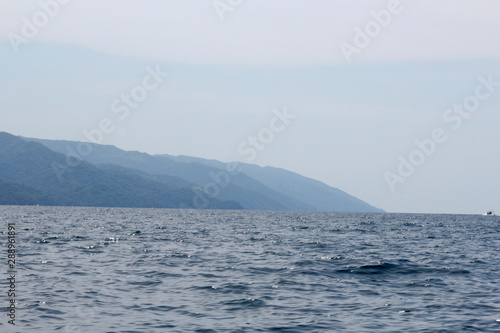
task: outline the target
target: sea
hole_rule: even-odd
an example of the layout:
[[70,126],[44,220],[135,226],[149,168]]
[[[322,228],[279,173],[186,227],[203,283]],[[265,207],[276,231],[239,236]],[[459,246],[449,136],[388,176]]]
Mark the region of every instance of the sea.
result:
[[[0,225],[2,260],[0,264],[2,314],[0,318],[0,332],[46,332],[77,333],[104,332],[400,332],[500,332],[500,218],[468,215],[387,214],[153,209],[0,206]],[[15,266],[8,266],[9,225],[15,227]],[[15,297],[7,296],[14,285]],[[12,309],[14,303],[14,323],[9,315]],[[16,271],[14,284],[10,272]]]

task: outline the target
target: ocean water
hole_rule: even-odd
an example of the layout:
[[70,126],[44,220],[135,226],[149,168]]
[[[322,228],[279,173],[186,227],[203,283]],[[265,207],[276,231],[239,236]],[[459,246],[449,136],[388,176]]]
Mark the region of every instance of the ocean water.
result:
[[[17,207],[0,207],[0,227],[2,245],[7,243],[7,224],[15,221],[17,253],[16,300],[16,327],[7,323],[8,282],[4,277],[0,285],[4,312],[0,318],[0,332],[351,332],[500,332],[500,219],[495,217],[456,215],[366,214],[234,211],[88,208]],[[1,274],[7,278],[7,246],[2,246]]]

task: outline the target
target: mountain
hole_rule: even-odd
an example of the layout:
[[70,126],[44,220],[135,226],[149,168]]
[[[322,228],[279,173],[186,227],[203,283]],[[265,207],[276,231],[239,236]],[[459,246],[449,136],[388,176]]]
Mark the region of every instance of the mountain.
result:
[[[0,137],[0,204],[34,204],[76,206],[141,207],[176,208],[194,208],[192,188],[182,187],[174,183],[170,184],[162,183],[144,178],[131,172],[106,170],[84,161],[73,161],[68,165],[68,160],[65,155],[55,152],[41,144],[33,141],[27,141],[7,133],[1,132]],[[242,209],[241,205],[233,201],[225,201],[213,198],[208,200],[207,207],[211,208],[234,209]]]
[[80,142],[23,138],[24,140],[37,142],[56,152],[70,156],[77,156],[103,170],[110,172],[116,172],[120,170],[130,176],[135,176],[162,184],[174,184],[181,187],[190,187],[199,197],[199,201],[203,204],[205,200],[215,198],[221,200],[238,202],[245,209],[303,211],[365,212],[384,212],[379,209],[338,189],[329,186],[323,183],[283,169],[239,163],[237,165],[239,172],[231,172],[231,164],[224,163],[217,161],[185,156],[151,155],[145,153],[124,151],[113,146],[86,143],[90,153],[78,154]]
[[[378,212],[384,212],[383,210],[375,208],[367,203],[336,188],[333,188],[319,181],[308,178],[284,169],[269,167],[262,167],[255,165],[240,163],[239,164],[243,173],[260,182],[265,184],[271,189],[280,193],[286,193],[292,198],[296,200],[315,207],[315,210],[321,211]],[[173,160],[186,163],[200,163],[220,169],[225,169],[225,164],[215,160],[210,160],[185,156],[174,157],[170,156]]]
[[31,187],[16,183],[7,181],[0,179],[0,204],[7,205],[34,205],[38,204],[45,205],[53,205],[54,203],[50,198],[46,196],[41,192]]
[[[92,144],[92,153],[87,156],[79,156],[86,161],[101,167],[108,165],[115,165],[134,170],[153,180],[165,182],[164,176],[175,177],[196,186],[202,197],[208,199],[209,195],[204,194],[204,189],[213,188],[217,198],[223,200],[234,200],[241,204],[244,209],[263,210],[289,210],[312,211],[317,210],[312,206],[308,205],[273,190],[263,184],[244,174],[232,175],[226,186],[213,186],[216,182],[213,178],[221,170],[199,163],[187,163],[177,162],[167,156],[152,156],[144,153],[123,151],[113,146]],[[30,139],[25,140],[34,140],[57,152],[70,155],[77,154],[79,142]]]

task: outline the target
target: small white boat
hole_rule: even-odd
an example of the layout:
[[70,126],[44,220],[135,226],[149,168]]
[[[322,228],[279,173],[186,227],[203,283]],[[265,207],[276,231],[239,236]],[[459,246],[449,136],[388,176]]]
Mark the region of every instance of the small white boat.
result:
[[495,211],[487,211],[487,212],[482,215],[484,216],[496,216],[494,212]]

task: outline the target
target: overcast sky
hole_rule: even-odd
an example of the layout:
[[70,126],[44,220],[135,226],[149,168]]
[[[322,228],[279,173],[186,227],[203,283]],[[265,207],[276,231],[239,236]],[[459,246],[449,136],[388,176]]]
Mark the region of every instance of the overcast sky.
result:
[[[500,83],[500,46],[498,42],[500,1],[491,0],[389,1],[361,0],[64,0],[19,1],[0,0],[0,130],[29,137],[87,141],[84,131],[93,131],[105,119],[112,120],[112,129],[103,134],[103,143],[154,154],[187,155],[229,161],[239,161],[285,168],[324,182],[390,212],[459,213],[479,213],[500,207]],[[270,122],[277,113],[286,109],[290,117],[285,127],[265,138],[254,155],[246,154],[251,146],[248,136],[269,135]]]

